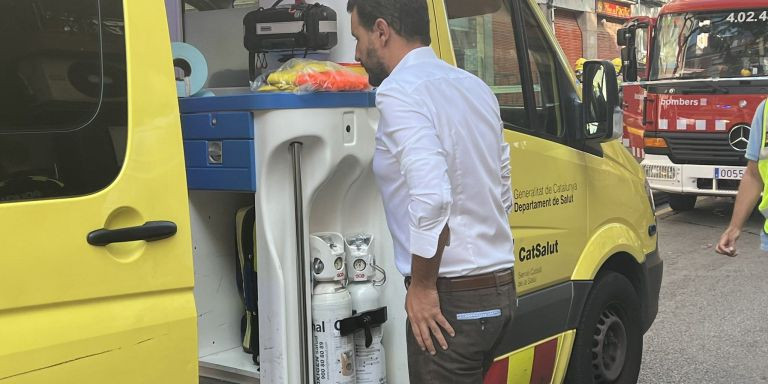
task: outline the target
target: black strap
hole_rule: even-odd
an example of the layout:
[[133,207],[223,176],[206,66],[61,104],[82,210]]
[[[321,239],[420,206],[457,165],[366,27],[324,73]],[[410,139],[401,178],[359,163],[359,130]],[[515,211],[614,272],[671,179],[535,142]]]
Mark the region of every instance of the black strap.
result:
[[387,318],[387,307],[382,307],[373,310],[362,312],[351,317],[339,321],[337,325],[341,335],[344,336],[351,334],[359,330],[363,330],[365,335],[365,344],[366,348],[370,347],[372,340],[372,335],[371,328],[380,326],[386,322]]
[[253,51],[249,51],[249,77],[251,82],[255,81],[256,77],[256,53]]

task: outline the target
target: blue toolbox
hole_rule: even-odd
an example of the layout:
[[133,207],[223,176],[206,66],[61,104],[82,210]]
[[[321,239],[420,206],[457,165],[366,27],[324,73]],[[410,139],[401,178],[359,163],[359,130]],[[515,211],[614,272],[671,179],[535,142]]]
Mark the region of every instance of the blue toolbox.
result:
[[375,97],[373,92],[336,92],[326,93],[295,94],[291,93],[247,93],[234,95],[179,98],[188,188],[192,190],[206,190],[256,192],[257,169],[254,138],[256,129],[277,129],[281,127],[261,127],[256,124],[253,117],[253,111],[260,111],[284,109],[347,108],[375,107]]

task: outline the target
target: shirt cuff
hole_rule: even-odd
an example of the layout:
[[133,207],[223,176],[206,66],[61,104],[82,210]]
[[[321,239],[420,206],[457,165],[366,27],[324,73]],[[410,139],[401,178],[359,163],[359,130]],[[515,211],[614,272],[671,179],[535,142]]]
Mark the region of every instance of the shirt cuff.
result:
[[444,224],[438,227],[439,228],[437,233],[432,233],[411,228],[410,233],[410,254],[429,259],[435,256],[437,248],[440,232],[444,226]]

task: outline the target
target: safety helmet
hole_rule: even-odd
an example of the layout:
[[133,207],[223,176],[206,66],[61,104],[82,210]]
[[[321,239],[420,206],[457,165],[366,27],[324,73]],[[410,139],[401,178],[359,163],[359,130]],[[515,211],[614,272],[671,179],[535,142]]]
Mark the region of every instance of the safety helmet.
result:
[[575,62],[575,66],[574,70],[577,72],[582,72],[583,70],[584,63],[587,61],[585,58],[580,58]]
[[615,68],[617,74],[618,74],[622,71],[621,70],[623,64],[623,62],[620,58],[616,58],[611,61]]

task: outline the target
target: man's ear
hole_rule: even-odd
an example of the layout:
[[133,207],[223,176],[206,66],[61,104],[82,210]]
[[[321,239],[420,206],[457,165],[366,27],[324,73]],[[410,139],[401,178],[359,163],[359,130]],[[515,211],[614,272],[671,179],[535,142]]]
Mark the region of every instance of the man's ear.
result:
[[382,45],[386,45],[389,40],[391,36],[391,29],[388,23],[384,19],[380,18],[374,22],[373,31],[375,35],[380,41]]

